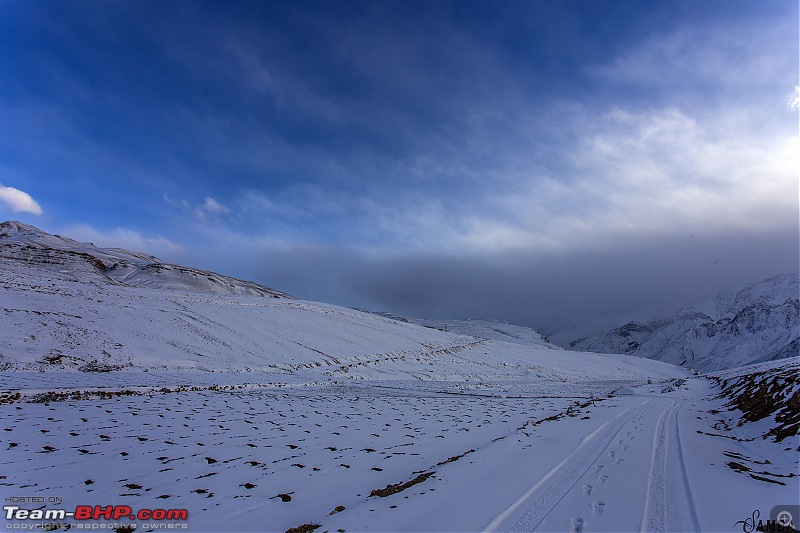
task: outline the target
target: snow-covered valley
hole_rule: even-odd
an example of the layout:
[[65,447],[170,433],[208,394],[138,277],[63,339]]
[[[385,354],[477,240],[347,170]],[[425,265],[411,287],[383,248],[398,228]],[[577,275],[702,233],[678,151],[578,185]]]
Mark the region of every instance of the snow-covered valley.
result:
[[[731,531],[757,510],[765,521],[776,505],[798,505],[798,435],[799,364],[796,357],[705,375],[652,359],[564,350],[541,342],[519,343],[478,338],[321,303],[305,301],[253,283],[159,262],[155,258],[68,241],[23,225],[7,223],[0,228],[0,412],[2,416],[0,485],[6,504],[25,510],[111,506],[131,512],[109,520],[33,519],[4,511],[7,530],[52,523],[156,531],[167,528],[197,531],[484,531]],[[135,516],[140,509],[187,510],[186,518],[158,521]]]

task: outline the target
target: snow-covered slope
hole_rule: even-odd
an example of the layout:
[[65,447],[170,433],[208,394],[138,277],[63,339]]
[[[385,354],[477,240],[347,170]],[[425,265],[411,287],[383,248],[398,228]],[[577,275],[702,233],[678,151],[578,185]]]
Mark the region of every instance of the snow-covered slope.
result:
[[798,273],[771,278],[742,288],[726,290],[683,307],[677,312],[643,320],[630,320],[610,330],[600,330],[575,340],[559,338],[560,342],[571,349],[605,353],[618,353],[645,357],[705,371],[721,370],[758,362],[774,360],[797,356],[800,345],[800,300],[798,296]]
[[443,331],[471,336],[480,339],[487,339],[533,346],[542,346],[554,349],[561,349],[532,328],[489,319],[434,319],[399,316],[384,312],[374,312],[378,315]]
[[165,291],[188,291],[215,294],[273,297],[291,297],[286,294],[252,282],[233,278],[202,270],[166,263],[155,257],[116,248],[99,248],[87,243],[80,243],[68,238],[47,233],[32,226],[14,221],[0,223],[0,258],[13,270],[9,260],[62,273],[71,273],[85,281],[93,280],[99,283],[115,282],[125,286],[150,288]]
[[760,438],[772,438],[778,443],[787,438],[800,434],[800,360],[796,358],[760,363],[725,371],[709,374],[708,378],[715,381],[721,388],[722,396],[731,399],[727,406],[731,409],[735,408],[742,412],[742,417],[736,422],[739,427],[751,422],[750,431]]
[[233,372],[302,373],[325,379],[357,378],[364,379],[480,380],[505,378],[583,381],[602,375],[612,379],[643,379],[678,376],[681,371],[669,365],[644,368],[635,357],[625,360],[468,337],[340,307],[285,297],[283,293],[257,285],[185,267],[166,265],[169,275],[164,274],[156,258],[115,249],[101,249],[52,235],[16,222],[0,225],[0,365],[7,370],[41,370],[88,371],[138,369]]

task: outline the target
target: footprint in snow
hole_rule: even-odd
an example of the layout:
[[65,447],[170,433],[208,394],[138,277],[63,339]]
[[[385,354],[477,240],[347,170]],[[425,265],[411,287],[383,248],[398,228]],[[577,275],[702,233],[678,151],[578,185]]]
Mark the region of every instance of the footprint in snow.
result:
[[601,471],[604,467],[603,465],[595,465],[594,468],[594,470],[596,473]]
[[597,501],[592,504],[592,511],[594,515],[598,516],[602,516],[604,511],[605,504],[606,503],[601,501]]
[[598,477],[598,481],[601,483],[605,483],[608,478],[608,476],[606,475],[602,475]]
[[591,484],[584,484],[582,488],[584,495],[588,497],[591,496],[592,490],[593,488]]
[[615,451],[609,451],[608,455],[612,458],[615,457]]
[[583,529],[583,519],[580,517],[571,517],[570,520],[570,533],[581,533]]
[[622,458],[618,458],[613,461],[615,463],[613,464],[618,464],[624,461],[623,460]]

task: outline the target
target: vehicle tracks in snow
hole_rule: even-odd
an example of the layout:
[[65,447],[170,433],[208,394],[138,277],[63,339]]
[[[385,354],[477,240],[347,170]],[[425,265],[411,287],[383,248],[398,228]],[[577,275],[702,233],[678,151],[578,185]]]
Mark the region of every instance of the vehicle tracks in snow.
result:
[[657,423],[653,440],[653,451],[644,513],[641,526],[641,532],[666,532],[670,531],[695,532],[700,531],[698,520],[692,497],[684,462],[677,415],[685,401],[675,399],[672,404],[662,413]]
[[[636,407],[628,408],[584,438],[577,449],[549,472],[508,508],[497,516],[484,530],[501,532],[522,531],[533,531],[593,466],[597,475],[605,466],[601,464],[596,464],[616,439],[625,425],[632,419],[635,423],[635,429],[640,429],[638,422],[642,414],[653,400],[649,398]],[[575,515],[569,522],[570,531],[581,532],[584,526],[584,518]],[[597,501],[592,503],[592,513],[597,516],[602,515],[605,509],[605,502]],[[584,496],[590,497],[593,488],[589,483],[582,487]],[[598,479],[598,483],[603,483],[607,477],[604,473]]]
[[[576,450],[555,467],[495,519],[484,529],[497,532],[533,531],[541,527],[547,529],[564,520],[562,527],[580,533],[585,530],[605,530],[612,525],[605,516],[622,512],[621,505],[631,505],[636,500],[629,497],[618,501],[617,493],[607,491],[606,482],[619,489],[620,476],[631,476],[632,485],[644,487],[643,515],[638,527],[642,532],[700,531],[684,463],[677,416],[685,400],[666,398],[651,398],[634,407],[628,408],[584,438]],[[634,446],[636,437],[653,427],[652,423],[657,417],[653,437]],[[625,461],[628,450],[640,452],[634,457],[633,468]],[[635,522],[630,524],[631,529],[637,527]],[[552,513],[563,514],[561,518]]]

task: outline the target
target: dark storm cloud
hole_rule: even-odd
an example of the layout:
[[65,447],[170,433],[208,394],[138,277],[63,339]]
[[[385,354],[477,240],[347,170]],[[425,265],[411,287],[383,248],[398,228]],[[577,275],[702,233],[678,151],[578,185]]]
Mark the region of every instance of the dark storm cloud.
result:
[[727,288],[797,270],[798,236],[796,230],[783,233],[729,235],[710,239],[688,235],[659,240],[631,239],[606,247],[549,253],[522,251],[495,256],[484,255],[414,254],[384,257],[331,249],[302,249],[274,250],[261,266],[264,278],[297,295],[321,301],[334,301],[350,306],[421,317],[452,318],[494,318],[533,327],[549,334],[588,320],[622,314],[639,308],[677,304]]

